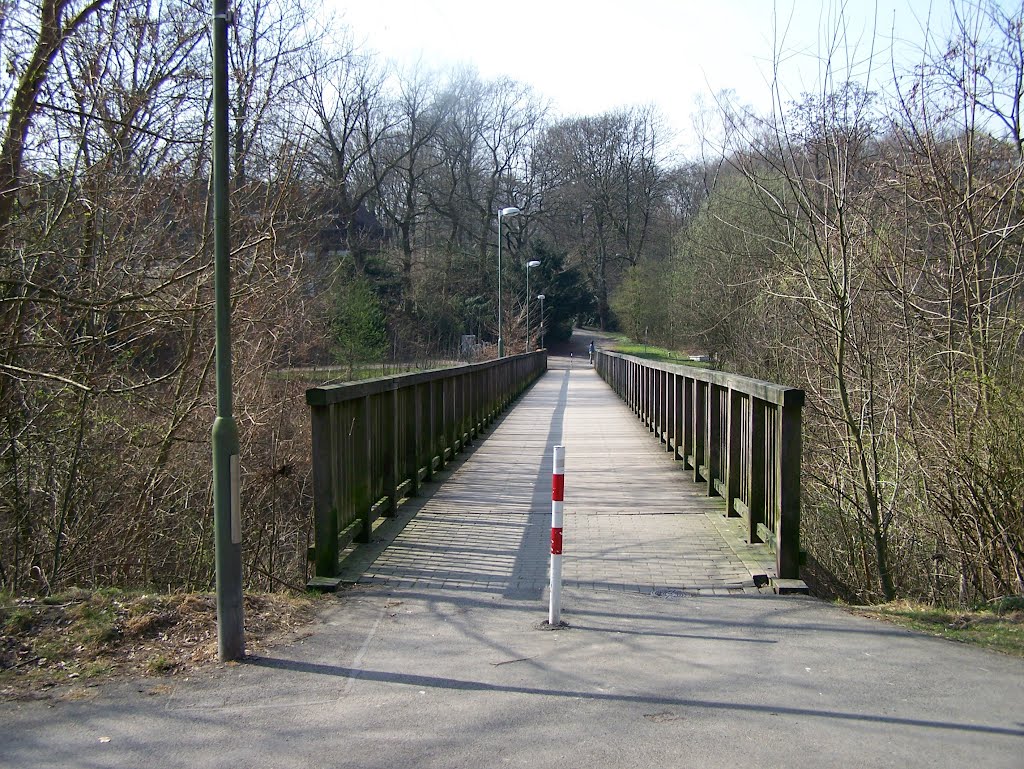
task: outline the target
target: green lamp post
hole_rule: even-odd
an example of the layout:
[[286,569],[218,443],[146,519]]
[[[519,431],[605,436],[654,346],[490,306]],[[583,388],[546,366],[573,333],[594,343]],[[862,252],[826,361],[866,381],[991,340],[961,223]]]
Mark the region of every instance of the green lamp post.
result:
[[232,412],[232,371],[231,367],[228,160],[228,25],[231,20],[226,0],[213,0],[212,52],[213,56],[213,151],[212,183],[214,200],[214,273],[216,313],[216,396],[217,415],[212,430],[214,520],[216,556],[216,597],[218,624],[218,654],[221,661],[238,660],[245,656],[242,592],[241,533],[239,486],[239,436]]
[[531,337],[530,312],[531,296],[529,286],[529,273],[531,268],[540,266],[541,262],[538,260],[531,260],[526,263],[526,297],[527,315],[526,319],[527,331],[526,352],[531,352]]
[[502,218],[515,216],[520,214],[522,210],[517,207],[507,207],[500,210],[497,215],[498,239],[498,327],[497,354],[499,358],[504,357],[503,319],[502,296],[501,265],[501,226]]
[[544,346],[544,332],[545,328],[544,323],[544,306],[545,294],[540,294],[536,296],[540,303],[540,322],[539,326],[540,346],[543,350]]

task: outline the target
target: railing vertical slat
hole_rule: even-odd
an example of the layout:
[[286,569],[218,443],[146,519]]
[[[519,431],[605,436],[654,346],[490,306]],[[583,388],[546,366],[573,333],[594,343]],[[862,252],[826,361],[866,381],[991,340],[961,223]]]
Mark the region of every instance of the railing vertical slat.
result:
[[439,386],[437,382],[432,381],[427,384],[426,393],[428,409],[427,420],[427,453],[426,462],[428,479],[432,479],[437,468],[435,462],[437,454],[439,417],[437,405],[437,391]]
[[369,541],[372,522],[370,515],[371,499],[371,461],[370,396],[364,396],[360,401],[356,417],[353,453],[356,461],[355,474],[353,482],[357,490],[355,496],[356,515],[362,520],[362,526],[355,540],[363,544]]
[[778,524],[778,506],[779,502],[778,489],[779,467],[778,440],[781,429],[779,421],[779,410],[777,406],[772,405],[765,408],[765,428],[764,441],[766,462],[764,475],[766,487],[765,496],[765,526],[772,532],[776,531]]
[[338,479],[337,499],[339,500],[339,512],[342,516],[341,523],[347,524],[351,523],[356,512],[358,485],[356,481],[358,474],[356,463],[357,453],[354,448],[356,444],[356,410],[359,402],[353,401],[342,405],[339,416],[338,429],[340,464],[343,470]]
[[711,383],[708,388],[707,410],[706,417],[707,423],[706,427],[705,456],[707,471],[707,496],[713,496],[717,494],[715,479],[721,474],[722,460],[720,449],[721,423],[721,399],[720,395],[721,387]]
[[388,415],[386,435],[388,436],[388,445],[383,458],[385,471],[384,478],[384,491],[388,498],[388,502],[385,515],[392,516],[397,513],[399,500],[400,452],[399,427],[399,391],[397,387],[390,391],[387,397],[387,411]]
[[674,428],[673,414],[675,409],[673,409],[674,399],[673,376],[667,372],[663,372],[661,389],[663,402],[662,421],[662,438],[665,445],[666,451],[673,451],[673,437],[672,433]]
[[409,496],[417,496],[420,489],[419,461],[420,455],[420,444],[422,432],[422,407],[419,396],[419,386],[414,384],[403,389],[405,400],[405,411],[404,422],[407,427],[405,450],[406,457],[404,475],[410,479]]
[[766,493],[765,485],[767,468],[765,462],[766,408],[764,402],[759,399],[751,399],[749,449],[750,454],[749,465],[750,470],[747,476],[747,495],[748,517],[746,530],[748,542],[761,542],[757,528],[758,524],[764,524],[766,517]]
[[673,400],[673,422],[672,435],[675,460],[685,460],[686,451],[683,444],[685,412],[685,396],[684,391],[685,377],[678,374],[672,374]]
[[727,391],[727,432],[725,468],[726,510],[727,516],[740,516],[734,502],[739,498],[740,494],[741,463],[743,459],[742,448],[742,412],[744,396],[740,391],[730,388]]
[[709,384],[698,379],[693,379],[693,395],[692,412],[693,478],[694,482],[699,482],[704,479],[704,472],[706,436],[707,398]]
[[659,371],[657,380],[659,405],[658,412],[658,424],[659,442],[669,443],[668,428],[668,416],[670,407],[668,396],[668,376],[667,372]]

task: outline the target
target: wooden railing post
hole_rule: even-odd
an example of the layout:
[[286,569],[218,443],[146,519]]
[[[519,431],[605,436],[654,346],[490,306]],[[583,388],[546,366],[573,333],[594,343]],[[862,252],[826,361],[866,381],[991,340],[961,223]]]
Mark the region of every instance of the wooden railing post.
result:
[[420,464],[422,433],[422,405],[420,397],[420,385],[413,384],[404,390],[406,407],[404,420],[407,428],[405,451],[406,460],[405,475],[410,479],[409,495],[414,496],[418,495],[421,485],[419,470]]
[[473,422],[472,416],[473,412],[472,403],[472,374],[463,374],[460,378],[461,382],[462,396],[462,426],[464,445],[467,446],[471,443],[474,437]]
[[693,380],[685,376],[681,376],[681,383],[683,403],[682,412],[682,443],[681,458],[684,463],[684,468],[695,469],[695,463],[690,463],[695,451],[694,446],[694,389]]
[[654,422],[652,416],[652,400],[653,390],[652,383],[653,373],[651,369],[647,367],[642,367],[643,389],[643,415],[645,423],[651,433],[654,429]]
[[720,387],[712,383],[708,388],[708,402],[705,450],[705,457],[707,468],[707,493],[709,497],[717,494],[715,480],[721,471],[722,463],[720,448],[721,426],[721,408]]
[[635,414],[639,416],[640,412],[638,401],[638,384],[637,380],[638,374],[638,367],[631,361],[627,361],[627,368],[628,396],[627,403]]
[[338,513],[333,494],[334,476],[332,465],[331,406],[315,406],[311,408],[312,430],[312,462],[314,517],[314,576],[319,577],[335,577],[338,570]]
[[633,410],[642,421],[643,418],[643,399],[642,372],[637,364],[633,364],[630,368],[630,376],[633,381]]
[[672,436],[674,456],[675,460],[685,460],[685,451],[683,442],[685,413],[685,396],[684,391],[685,377],[675,373],[672,377],[673,403],[672,420],[673,421]]
[[705,457],[706,439],[707,399],[709,384],[698,379],[693,379],[692,417],[693,477],[694,482],[700,482],[703,478],[706,471],[704,467]]
[[451,379],[445,379],[443,383],[443,393],[444,405],[443,410],[445,423],[443,440],[447,459],[446,464],[454,460],[456,452],[456,415],[455,382]]
[[476,419],[478,426],[478,434],[481,435],[486,431],[487,425],[487,396],[488,396],[486,371],[479,371],[476,376],[476,381],[475,388],[477,401],[476,406]]
[[655,410],[656,416],[656,425],[655,432],[660,442],[666,440],[665,429],[665,411],[666,407],[665,392],[665,373],[659,370],[654,370],[654,382],[656,390]]
[[779,446],[780,455],[779,460],[778,506],[779,518],[776,536],[776,551],[779,577],[786,579],[797,579],[799,576],[800,473],[802,446],[802,414],[803,392],[795,392],[781,407]]
[[434,460],[437,456],[437,407],[436,382],[431,381],[426,384],[428,406],[427,411],[427,474],[425,480],[432,480],[434,476]]
[[429,480],[432,476],[431,425],[431,384],[427,382],[416,385],[417,426],[418,431],[417,448],[417,468],[423,470],[423,481]]
[[662,437],[667,452],[672,450],[671,432],[673,427],[672,416],[674,391],[672,385],[673,375],[668,372],[662,372],[660,390],[661,388],[662,406],[661,423]]
[[674,390],[672,386],[673,375],[667,372],[662,372],[661,377],[661,384],[660,388],[662,396],[662,401],[663,405],[661,419],[662,440],[665,445],[666,451],[673,451],[671,433],[674,427],[673,416],[673,408]]

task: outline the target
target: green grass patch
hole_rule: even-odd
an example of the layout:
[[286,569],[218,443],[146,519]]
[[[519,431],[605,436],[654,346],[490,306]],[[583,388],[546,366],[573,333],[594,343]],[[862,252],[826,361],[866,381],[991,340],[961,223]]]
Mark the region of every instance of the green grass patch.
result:
[[113,667],[111,663],[103,661],[92,661],[79,665],[80,677],[87,680],[107,677],[112,673]]
[[80,639],[87,649],[96,650],[117,640],[120,634],[117,608],[110,603],[102,600],[95,600],[76,605],[69,615],[74,626],[80,635]]
[[163,675],[171,672],[175,669],[176,664],[172,659],[165,655],[159,654],[149,660],[146,664],[146,668],[149,673],[156,675]]
[[690,360],[689,354],[654,345],[649,345],[634,341],[623,334],[612,334],[612,342],[608,344],[606,349],[624,354],[657,362],[706,368],[712,367],[709,362],[694,361]]
[[25,609],[19,608],[12,608],[9,612],[5,612],[3,627],[5,633],[22,633],[27,632],[31,629],[33,621],[33,616],[31,612]]
[[853,608],[856,613],[895,624],[909,629],[950,640],[982,647],[1019,657],[1024,657],[1024,597],[1012,596],[973,610],[948,609],[905,601],[898,601],[881,605]]
[[320,386],[328,384],[337,384],[418,372],[460,365],[461,361],[439,360],[416,363],[383,364],[359,364],[351,368],[347,365],[283,369],[272,371],[269,376],[274,380],[307,383],[314,386]]

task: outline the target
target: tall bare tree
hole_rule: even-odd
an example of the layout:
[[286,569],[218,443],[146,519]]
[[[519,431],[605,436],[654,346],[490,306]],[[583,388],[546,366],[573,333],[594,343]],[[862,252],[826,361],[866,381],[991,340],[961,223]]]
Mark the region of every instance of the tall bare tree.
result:
[[550,191],[544,196],[549,208],[557,209],[562,217],[559,229],[578,243],[577,252],[587,265],[597,302],[599,324],[604,328],[610,321],[610,297],[626,266],[633,265],[647,253],[653,218],[664,194],[664,177],[661,164],[662,142],[658,117],[652,109],[631,109],[593,117],[573,118],[555,124],[548,129],[540,151],[554,178],[549,181]]

